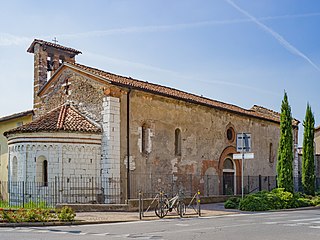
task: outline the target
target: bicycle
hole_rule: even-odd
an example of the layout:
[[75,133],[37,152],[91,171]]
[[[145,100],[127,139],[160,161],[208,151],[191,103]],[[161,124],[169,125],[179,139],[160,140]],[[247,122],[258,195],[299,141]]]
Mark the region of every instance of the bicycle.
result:
[[183,216],[186,212],[186,207],[180,196],[180,193],[178,193],[173,197],[170,199],[168,199],[167,195],[166,195],[162,192],[160,192],[158,202],[155,208],[155,214],[160,218],[162,218],[166,216],[168,212],[172,212],[173,208],[177,212],[180,217],[184,217]]

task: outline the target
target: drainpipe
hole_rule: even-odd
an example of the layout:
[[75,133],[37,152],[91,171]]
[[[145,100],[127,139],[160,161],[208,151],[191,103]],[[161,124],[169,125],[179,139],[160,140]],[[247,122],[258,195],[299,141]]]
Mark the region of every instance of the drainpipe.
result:
[[130,97],[131,89],[129,89],[127,93],[127,202],[130,198],[130,117]]

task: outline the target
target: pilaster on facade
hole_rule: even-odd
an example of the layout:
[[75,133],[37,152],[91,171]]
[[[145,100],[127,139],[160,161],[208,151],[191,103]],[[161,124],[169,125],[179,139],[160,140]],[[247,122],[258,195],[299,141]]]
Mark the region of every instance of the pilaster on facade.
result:
[[102,126],[103,128],[102,145],[101,174],[103,179],[108,179],[108,183],[105,182],[103,187],[106,195],[105,202],[108,203],[120,195],[120,102],[119,98],[109,96],[105,96],[103,100],[103,106],[102,117],[103,121]]

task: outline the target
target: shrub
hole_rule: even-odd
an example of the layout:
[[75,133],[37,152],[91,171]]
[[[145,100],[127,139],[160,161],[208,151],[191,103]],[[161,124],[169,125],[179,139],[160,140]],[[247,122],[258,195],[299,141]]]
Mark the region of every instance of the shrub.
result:
[[6,222],[12,223],[25,222],[46,222],[50,220],[54,219],[54,217],[50,212],[50,210],[46,209],[21,209],[17,210],[2,210],[1,213],[2,219]]
[[24,215],[21,216],[24,217],[24,218],[26,222],[46,222],[53,218],[54,217],[50,212],[48,209],[29,209],[24,211]]
[[13,223],[17,222],[17,218],[14,212],[15,211],[10,211],[2,210],[1,212],[1,216],[4,221],[6,222]]
[[308,196],[304,194],[298,193],[293,194],[284,190],[283,188],[277,188],[270,192],[264,191],[253,194],[247,196],[241,201],[239,206],[240,210],[249,211],[264,211],[269,210],[284,209],[304,207],[320,204],[320,196],[318,199],[311,196]]
[[264,211],[269,210],[271,209],[268,202],[268,198],[266,193],[264,192],[260,192],[258,193],[252,194],[247,196],[243,199],[240,201],[239,208],[240,210],[249,211]]
[[237,197],[231,197],[224,203],[224,207],[227,209],[237,209],[239,208],[239,204],[241,199]]
[[74,221],[76,215],[72,208],[71,208],[67,206],[63,207],[62,209],[58,209],[56,210],[56,214],[59,220],[62,221]]
[[[273,190],[272,190],[269,194],[272,199],[276,201],[273,203],[274,206],[270,209],[286,209],[291,208],[293,198],[293,194],[290,192],[285,191],[284,188],[277,188]],[[272,203],[271,202],[270,204],[272,205]]]
[[316,206],[320,206],[320,195],[315,197],[310,201],[312,201],[312,205]]

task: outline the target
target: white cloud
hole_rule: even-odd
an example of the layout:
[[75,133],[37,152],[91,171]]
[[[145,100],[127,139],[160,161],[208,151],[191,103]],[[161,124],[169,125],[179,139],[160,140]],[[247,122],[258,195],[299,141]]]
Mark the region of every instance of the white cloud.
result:
[[[258,25],[263,24],[258,21],[267,21],[272,20],[293,18],[312,17],[320,16],[320,12],[288,15],[275,16],[271,16],[256,18],[253,17],[246,12],[241,9],[248,18],[241,19],[221,20],[203,21],[190,23],[186,23],[166,25],[140,26],[127,27],[104,30],[91,31],[87,32],[74,33],[70,34],[59,34],[52,36],[38,36],[38,38],[43,39],[52,39],[54,36],[59,38],[72,39],[76,39],[80,37],[100,37],[110,35],[112,35],[138,33],[150,32],[171,31],[185,29],[189,28],[193,28],[218,25],[223,25],[243,23],[254,22],[258,24]],[[17,36],[7,33],[0,33],[0,46],[23,45],[29,43],[34,39],[30,37]],[[229,2],[231,5],[231,1],[226,1]],[[235,7],[236,5],[232,2]],[[238,10],[240,11],[240,7]]]
[[[57,35],[57,37],[64,38],[68,38],[91,37],[97,37],[109,35],[125,34],[138,33],[150,32],[171,31],[192,28],[219,25],[235,24],[239,23],[254,22],[258,19],[256,18],[249,18],[244,19],[219,20],[203,21],[191,23],[186,23],[166,25],[142,26],[138,26],[122,28],[110,29],[106,30],[85,32],[81,33],[67,34],[63,34]],[[260,21],[264,21],[281,19],[294,18],[309,17],[320,16],[320,13],[307,13],[303,14],[286,15],[276,16],[270,16],[258,18]]]
[[302,58],[308,62],[310,64],[317,70],[320,72],[320,68],[308,57],[303,53],[291,44],[283,37],[272,29],[268,27],[256,18],[241,8],[232,1],[230,0],[224,0],[228,3],[233,7],[244,15],[248,17],[251,21],[258,25],[261,28],[268,33],[273,37],[286,49],[293,54]]
[[23,45],[27,43],[32,41],[32,38],[24,37],[17,36],[6,33],[0,33],[0,46],[4,46],[19,45]]

